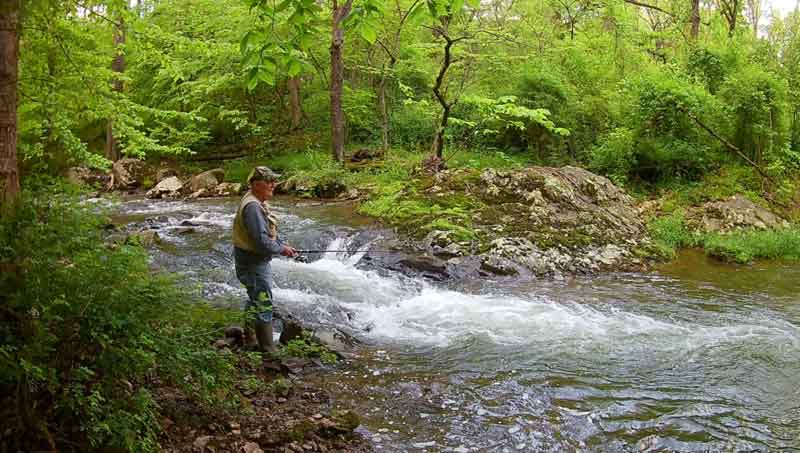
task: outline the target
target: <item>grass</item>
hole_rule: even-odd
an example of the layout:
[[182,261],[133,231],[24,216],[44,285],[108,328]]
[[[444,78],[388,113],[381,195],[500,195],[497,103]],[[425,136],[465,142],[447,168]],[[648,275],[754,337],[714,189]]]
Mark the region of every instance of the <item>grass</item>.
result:
[[800,228],[795,227],[790,229],[772,230],[755,230],[743,231],[727,234],[708,234],[703,237],[703,247],[709,255],[728,261],[739,263],[748,263],[758,259],[776,259],[796,261],[800,261]]
[[688,247],[701,247],[709,255],[730,262],[745,264],[758,259],[775,259],[800,261],[800,228],[796,227],[774,230],[746,230],[727,233],[702,233],[692,232],[686,223],[682,210],[677,210],[668,215],[654,219],[647,226],[652,239],[650,254],[667,259],[674,258],[678,249]]
[[655,256],[667,259],[673,259],[676,255],[678,249],[694,245],[696,241],[688,227],[682,210],[677,210],[666,216],[660,217],[651,220],[648,224],[648,231],[652,239],[652,248],[649,252]]

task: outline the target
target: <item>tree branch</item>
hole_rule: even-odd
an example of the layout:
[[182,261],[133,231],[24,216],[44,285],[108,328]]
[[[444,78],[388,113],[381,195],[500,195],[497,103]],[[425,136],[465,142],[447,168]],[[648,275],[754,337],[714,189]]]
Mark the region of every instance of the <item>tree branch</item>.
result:
[[640,2],[636,0],[623,0],[624,2],[632,4],[638,6],[661,12],[670,16],[674,16],[674,13],[673,13],[655,5]]
[[776,184],[774,180],[755,162],[748,157],[742,150],[717,133],[704,123],[693,113],[684,107],[677,107],[681,110],[700,127],[723,144],[729,149],[733,151],[750,165],[755,168],[762,177],[774,184]]

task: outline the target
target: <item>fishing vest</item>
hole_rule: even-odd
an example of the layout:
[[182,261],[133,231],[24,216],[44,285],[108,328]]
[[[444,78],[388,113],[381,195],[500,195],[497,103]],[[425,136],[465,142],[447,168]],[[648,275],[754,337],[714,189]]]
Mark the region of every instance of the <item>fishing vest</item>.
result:
[[[271,214],[266,204],[261,202],[249,190],[243,197],[237,210],[233,225],[233,242],[234,246],[243,250],[259,255],[263,253],[257,246],[246,226],[243,217],[244,208],[249,204],[255,202],[261,210],[267,222],[268,228],[268,235],[273,240],[277,239],[277,218]],[[260,232],[253,232],[254,237]]]

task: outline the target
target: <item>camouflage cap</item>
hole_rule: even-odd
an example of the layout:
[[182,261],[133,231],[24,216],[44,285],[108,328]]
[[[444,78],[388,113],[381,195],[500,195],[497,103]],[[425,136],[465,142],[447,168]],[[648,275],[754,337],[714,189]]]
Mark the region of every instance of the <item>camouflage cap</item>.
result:
[[265,166],[257,166],[252,170],[248,176],[247,181],[248,184],[254,181],[261,181],[274,182],[278,180],[281,175],[273,171]]

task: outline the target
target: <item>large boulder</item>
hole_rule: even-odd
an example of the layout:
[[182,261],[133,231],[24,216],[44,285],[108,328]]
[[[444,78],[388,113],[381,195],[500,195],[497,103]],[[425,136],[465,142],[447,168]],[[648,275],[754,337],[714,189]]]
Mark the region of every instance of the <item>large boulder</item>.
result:
[[[647,230],[642,216],[632,198],[606,178],[577,167],[530,167],[520,170],[486,170],[482,172],[467,169],[444,171],[435,176],[426,192],[430,197],[467,197],[463,205],[469,208],[470,226],[480,242],[480,271],[488,274],[511,275],[530,272],[537,275],[578,274],[607,270],[638,268],[641,264],[632,251],[647,241]],[[472,253],[473,244],[459,243],[450,234],[430,233],[423,242],[429,252],[445,257],[450,253],[456,256]]]
[[736,229],[745,228],[769,229],[783,226],[788,223],[770,211],[759,206],[743,196],[735,195],[725,200],[707,203],[690,213],[689,218],[690,224],[700,230],[707,232],[726,232]]
[[169,198],[173,198],[178,196],[184,183],[174,176],[172,176],[160,182],[154,187],[146,193],[146,197],[152,199]]
[[187,181],[184,185],[183,192],[187,194],[191,194],[200,191],[209,191],[214,188],[224,180],[224,170],[220,168],[215,169],[209,170],[194,176]]
[[157,183],[162,181],[170,177],[175,176],[179,176],[178,170],[172,167],[162,166],[157,169],[155,173],[155,177],[154,181]]
[[113,163],[111,174],[110,189],[125,190],[141,187],[145,177],[146,170],[146,166],[145,162],[137,159],[129,158],[123,158]]
[[560,246],[569,248],[577,246],[616,244],[632,246],[637,244],[646,236],[646,226],[632,198],[606,178],[577,167],[568,166],[559,168],[547,167],[531,167],[523,170],[507,171],[486,170],[480,176],[480,181],[472,186],[472,191],[489,207],[475,217],[476,222],[493,226],[496,233],[527,238],[539,246],[545,248]]

